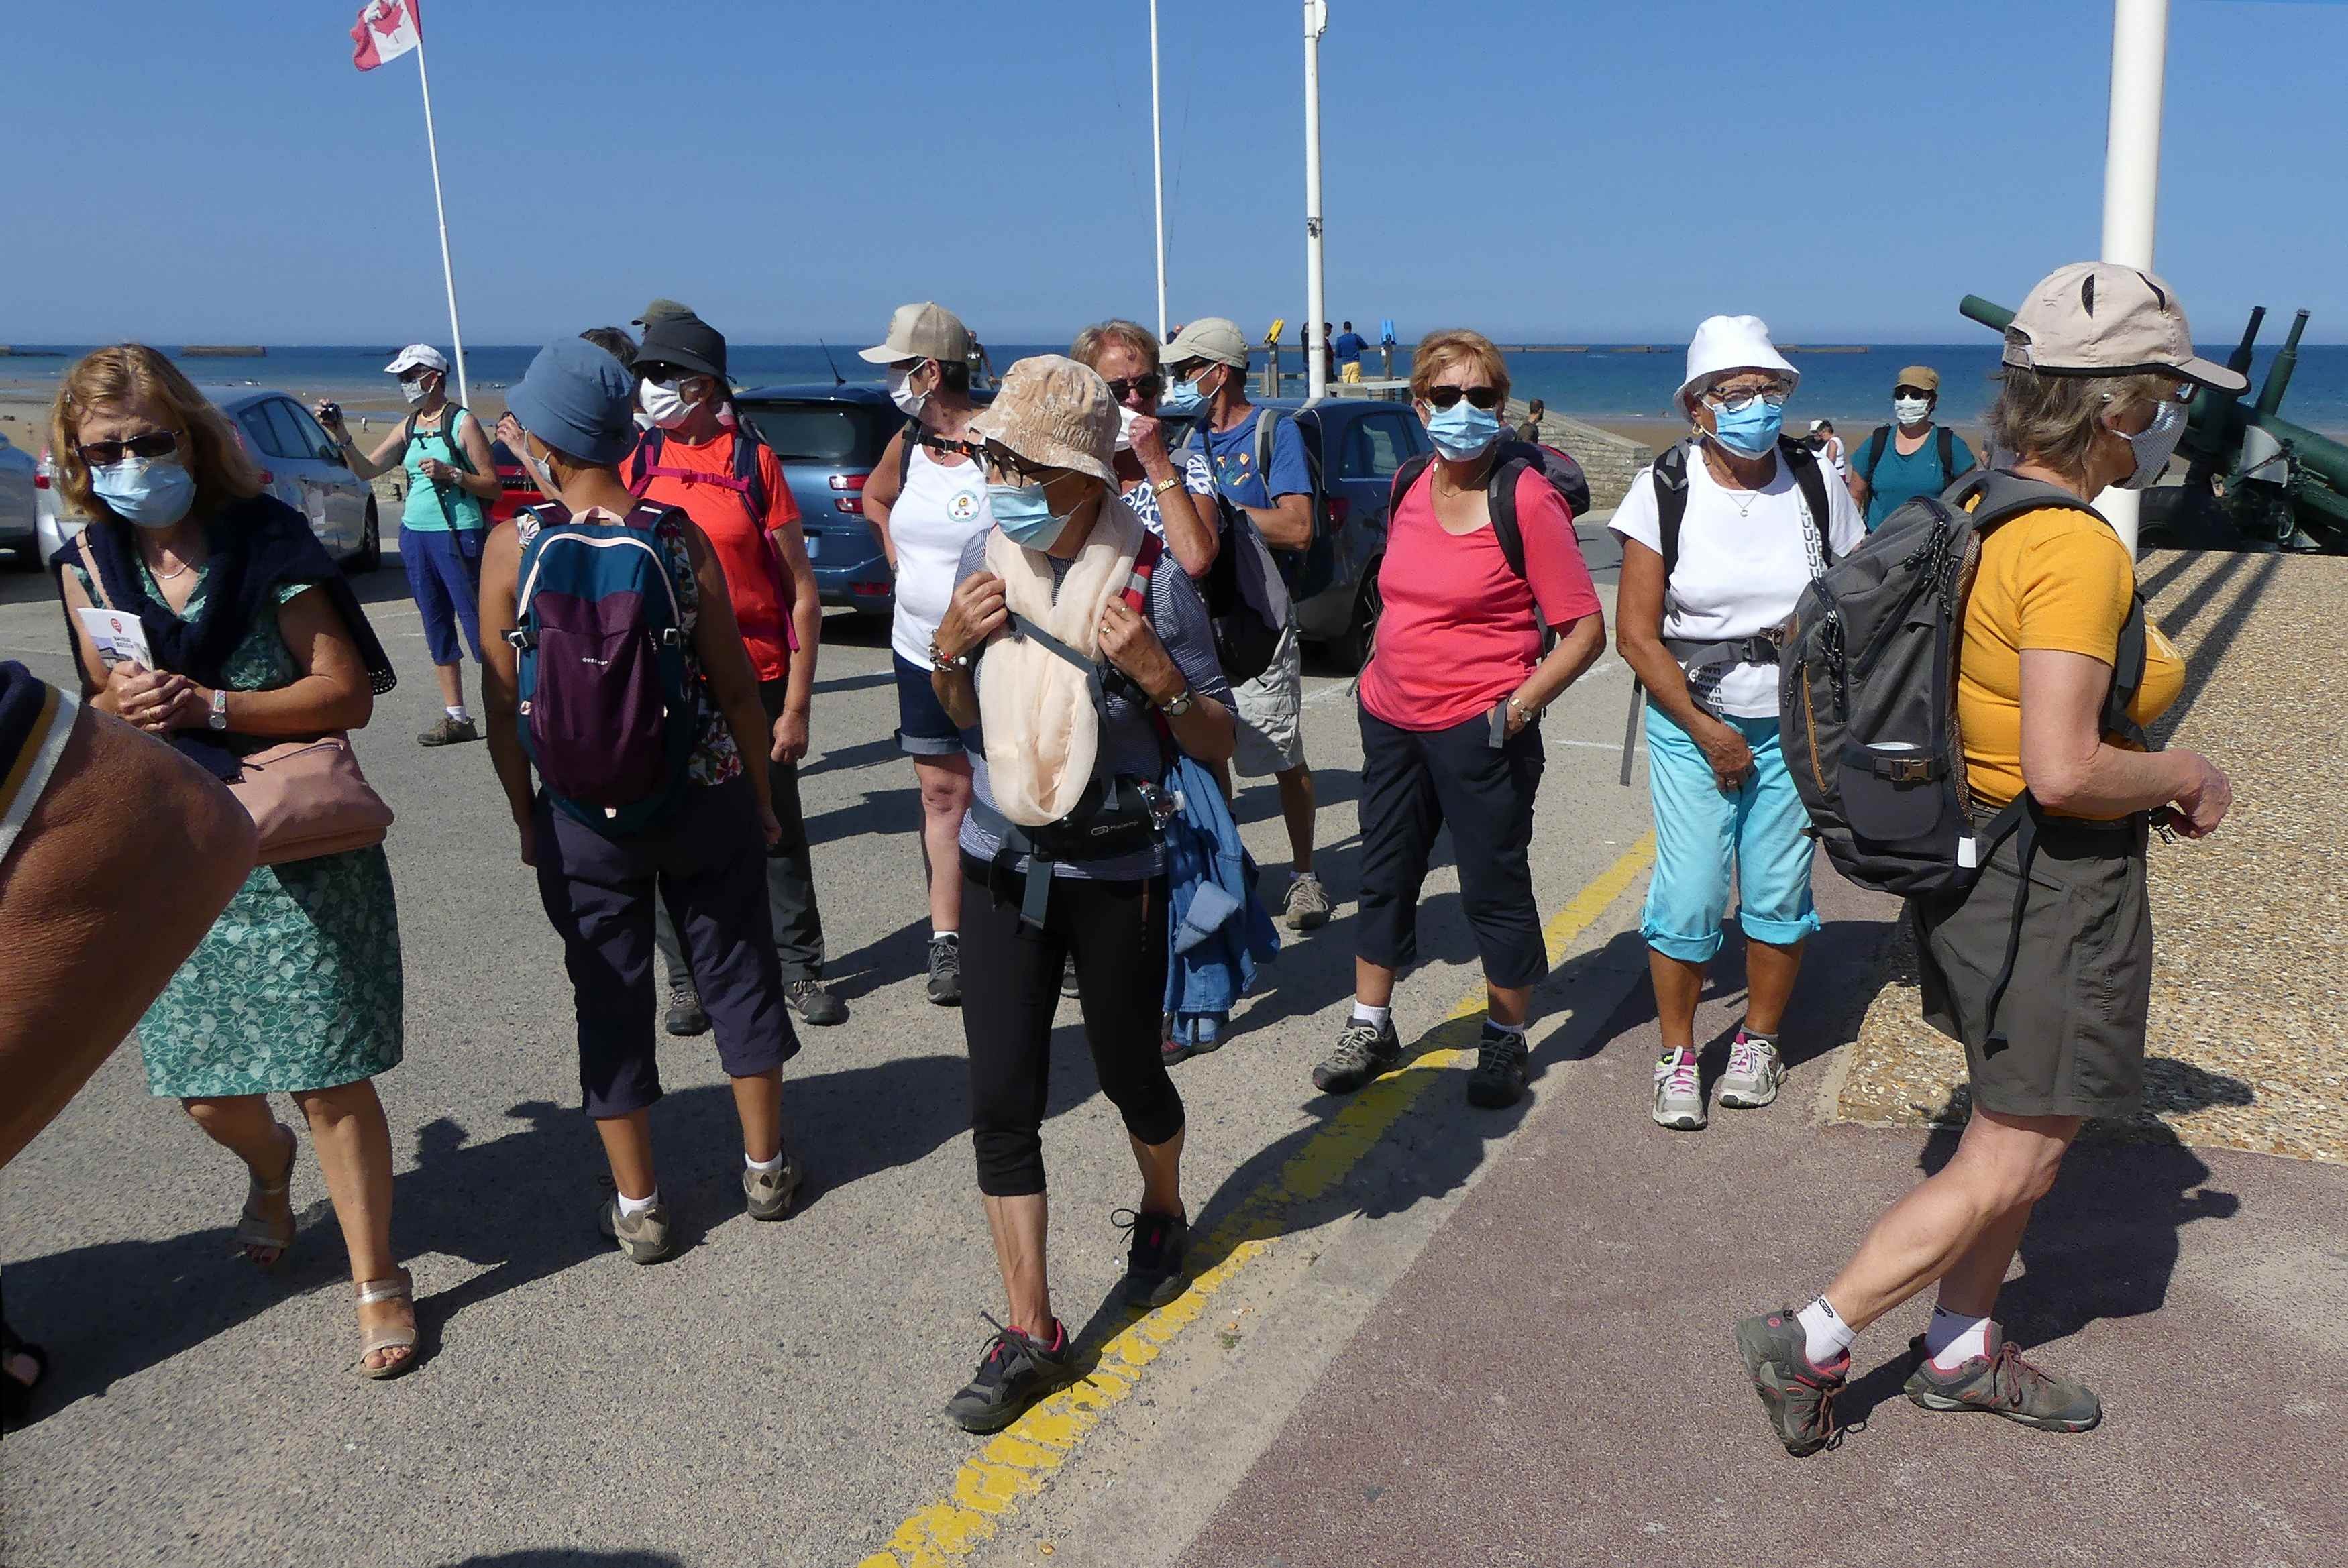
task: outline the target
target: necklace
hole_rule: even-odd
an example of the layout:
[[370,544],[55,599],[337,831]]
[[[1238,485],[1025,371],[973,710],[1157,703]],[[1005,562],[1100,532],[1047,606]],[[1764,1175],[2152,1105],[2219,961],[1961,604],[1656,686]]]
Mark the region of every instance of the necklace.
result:
[[154,561],[146,561],[147,567],[160,583],[172,581],[189,573],[194,563],[183,559],[176,569],[167,572],[160,570]]

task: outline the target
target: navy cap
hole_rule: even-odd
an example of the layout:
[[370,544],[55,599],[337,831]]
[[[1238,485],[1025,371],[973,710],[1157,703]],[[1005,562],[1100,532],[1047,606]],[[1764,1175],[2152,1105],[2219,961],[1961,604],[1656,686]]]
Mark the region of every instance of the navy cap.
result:
[[639,436],[633,420],[634,379],[610,352],[576,337],[558,340],[542,350],[507,396],[509,410],[524,429],[546,445],[578,461],[597,466],[615,466],[633,448]]

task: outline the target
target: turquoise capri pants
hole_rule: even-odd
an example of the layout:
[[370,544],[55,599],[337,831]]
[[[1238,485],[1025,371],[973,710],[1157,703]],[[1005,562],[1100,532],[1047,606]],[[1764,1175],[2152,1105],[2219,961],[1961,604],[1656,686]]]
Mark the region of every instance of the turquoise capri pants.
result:
[[1642,922],[1642,937],[1651,948],[1671,958],[1702,964],[1712,958],[1721,948],[1733,867],[1739,894],[1738,922],[1746,938],[1780,947],[1797,945],[1820,926],[1810,895],[1814,842],[1805,833],[1810,823],[1787,772],[1776,719],[1724,718],[1744,736],[1754,756],[1754,768],[1735,794],[1724,794],[1702,749],[1688,733],[1650,702],[1645,714],[1657,855]]

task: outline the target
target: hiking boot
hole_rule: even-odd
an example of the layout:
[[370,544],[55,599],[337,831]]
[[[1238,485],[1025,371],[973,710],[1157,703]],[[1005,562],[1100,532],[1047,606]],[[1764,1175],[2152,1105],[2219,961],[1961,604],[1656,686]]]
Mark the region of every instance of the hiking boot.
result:
[[1697,1056],[1691,1050],[1666,1053],[1659,1059],[1654,1069],[1653,1119],[1657,1125],[1672,1130],[1691,1131],[1704,1129],[1707,1120]]
[[436,747],[477,741],[481,738],[477,723],[469,717],[461,721],[445,713],[436,724],[417,735],[417,744],[427,747]]
[[668,1212],[664,1203],[656,1201],[650,1207],[632,1216],[623,1217],[617,1195],[605,1202],[599,1215],[600,1229],[635,1264],[648,1265],[668,1257],[674,1250]]
[[711,1021],[700,1003],[695,987],[689,983],[672,984],[664,1021],[665,1031],[672,1036],[687,1037],[704,1034],[711,1029]]
[[745,1166],[742,1180],[747,1212],[752,1218],[762,1221],[780,1220],[788,1215],[803,1180],[804,1171],[800,1163],[785,1150],[782,1163],[774,1172],[763,1172]]
[[962,999],[961,973],[958,936],[936,936],[929,943],[927,994],[931,1003],[942,1006],[959,1006]]
[[1727,1069],[1716,1084],[1718,1102],[1726,1108],[1758,1108],[1769,1104],[1776,1096],[1786,1073],[1780,1050],[1773,1041],[1749,1039],[1741,1031],[1732,1046]]
[[1488,1024],[1479,1038],[1478,1061],[1469,1077],[1466,1091],[1468,1104],[1481,1108],[1498,1109],[1513,1105],[1522,1097],[1526,1085],[1529,1048],[1521,1035],[1494,1030]]
[[849,1010],[845,1003],[828,989],[819,978],[809,977],[787,982],[786,998],[788,1005],[810,1026],[828,1027],[839,1025],[848,1020]]
[[1128,1306],[1144,1309],[1164,1305],[1181,1292],[1189,1229],[1187,1216],[1120,1210],[1112,1219],[1130,1235],[1128,1267],[1119,1287],[1122,1298]]
[[1313,1070],[1312,1081],[1323,1092],[1340,1094],[1354,1092],[1399,1061],[1401,1047],[1390,1020],[1377,1026],[1360,1020],[1350,1020],[1342,1030],[1334,1051]]
[[1941,1371],[1925,1354],[1922,1336],[1911,1340],[1910,1352],[1917,1364],[1903,1387],[1910,1401],[1926,1409],[1937,1411],[1980,1410],[2043,1430],[2080,1433],[2098,1425],[2103,1411],[2097,1396],[2077,1381],[2050,1374],[2026,1361],[2001,1332],[1993,1355],[1971,1358],[1953,1371]]
[[1332,905],[1324,887],[1314,875],[1308,872],[1292,876],[1284,897],[1283,921],[1291,929],[1301,932],[1319,927],[1327,923]]
[[1066,959],[1059,985],[1059,993],[1063,998],[1076,999],[1081,995],[1075,958],[1071,955]]
[[1746,1318],[1736,1325],[1735,1334],[1740,1354],[1776,1433],[1788,1453],[1799,1458],[1838,1444],[1841,1435],[1834,1417],[1834,1400],[1846,1386],[1850,1359],[1847,1351],[1828,1367],[1817,1367],[1806,1356],[1807,1335],[1791,1307],[1777,1312]]
[[993,1432],[1009,1424],[1038,1399],[1074,1378],[1074,1348],[1063,1326],[1056,1319],[1053,1326],[1056,1344],[1049,1347],[1029,1335],[998,1325],[971,1380],[948,1401],[945,1413],[963,1430],[976,1433]]

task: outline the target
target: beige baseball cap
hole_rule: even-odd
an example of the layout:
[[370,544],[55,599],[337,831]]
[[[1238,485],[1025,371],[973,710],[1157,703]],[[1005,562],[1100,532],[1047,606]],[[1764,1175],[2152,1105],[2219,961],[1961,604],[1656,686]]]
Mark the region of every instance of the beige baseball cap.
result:
[[1001,381],[994,401],[968,425],[970,436],[1003,447],[1029,463],[1069,469],[1116,484],[1112,464],[1120,422],[1117,405],[1106,383],[1095,371],[1065,355],[1050,354],[1026,358],[1014,364]]
[[944,364],[965,363],[972,345],[972,334],[956,315],[932,301],[901,305],[892,315],[884,343],[860,352],[862,360],[882,365],[917,359],[933,359]]
[[1911,364],[1902,368],[1895,378],[1894,386],[1913,386],[1928,393],[1937,394],[1941,387],[1941,376],[1935,368],[1921,364]]
[[2247,376],[2195,354],[2187,319],[2172,289],[2154,273],[2114,263],[2089,261],[2063,267],[2034,286],[2006,330],[2003,364],[2054,374],[2103,375],[2168,373],[2223,391],[2238,393],[2248,389]]
[[1247,370],[1251,349],[1242,329],[1229,318],[1203,317],[1186,324],[1164,351],[1162,363],[1169,366],[1199,358]]

